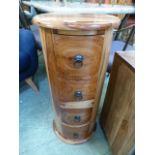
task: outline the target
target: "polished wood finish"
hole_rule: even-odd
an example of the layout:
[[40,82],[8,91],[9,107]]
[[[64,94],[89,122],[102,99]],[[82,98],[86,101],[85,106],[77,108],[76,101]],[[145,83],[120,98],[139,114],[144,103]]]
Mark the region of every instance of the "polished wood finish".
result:
[[[111,27],[108,29],[107,30],[104,35],[105,35],[104,45],[103,47],[101,59],[101,63],[99,69],[99,73],[98,77],[99,75],[97,86],[97,90],[95,100],[96,103],[99,103],[100,102],[100,98],[102,91],[104,80],[107,68],[108,61],[109,57],[109,53],[111,45],[112,39],[112,27]],[[99,104],[96,104],[96,105],[93,110],[91,121],[92,123],[95,122],[96,116],[97,111]]]
[[91,118],[92,108],[84,109],[80,108],[82,109],[61,109],[62,117],[62,121],[67,124],[77,125],[81,125],[86,123],[89,122],[90,118]]
[[55,13],[53,12],[54,13],[49,13],[35,16],[33,20],[33,22],[37,24],[41,27],[49,28],[59,30],[85,30],[105,30],[110,27],[118,27],[120,20],[120,19],[114,16],[101,14],[64,14],[66,13],[62,14]]
[[[53,38],[56,46],[55,47],[56,62],[57,68],[58,71],[60,76],[66,79],[72,79],[77,80],[75,79],[83,80],[87,80],[91,79],[95,76],[97,75],[98,65],[99,67],[100,63],[102,49],[104,38],[105,37],[98,35],[100,36],[70,36],[58,35],[54,35]],[[84,58],[82,66],[78,68],[75,66],[74,57],[79,54],[82,55]]]
[[105,74],[108,62],[109,51],[112,37],[112,28],[119,24],[119,20],[117,17],[106,15],[77,15],[43,14],[45,15],[36,16],[32,21],[40,26],[40,32],[44,51],[44,55],[51,93],[53,97],[55,114],[54,124],[53,128],[58,137],[67,143],[76,144],[84,142],[91,136],[95,128],[96,118],[96,114],[101,92],[101,84],[103,84]]
[[110,79],[108,86],[105,100],[103,108],[100,119],[100,124],[104,131],[107,137],[113,153],[113,155],[127,155],[134,145],[135,133],[135,69],[134,60],[135,60],[134,56],[135,52],[118,52],[120,53],[116,53],[114,61],[112,68]]
[[[75,80],[71,80],[65,79],[65,75],[64,78],[60,78],[60,77],[57,78],[57,82],[55,84],[55,93],[57,94],[56,98],[61,102],[65,102],[78,101],[90,100],[95,98],[96,90],[97,80],[97,76],[93,77],[95,78],[91,80],[81,80],[76,77]],[[80,91],[82,95],[82,99],[79,99],[79,98],[75,96],[76,91]]]
[[85,101],[80,101],[76,102],[78,101],[70,102],[65,102],[60,105],[61,108],[66,109],[81,109],[82,108],[83,109],[92,108],[94,104],[94,100],[87,100]]
[[75,127],[76,126],[70,126],[63,123],[62,122],[63,134],[64,138],[69,139],[75,141],[77,140],[75,139],[80,140],[82,140],[88,137],[91,133],[87,131],[89,131],[89,124],[83,125]]
[[60,139],[64,142],[70,144],[76,144],[83,143],[90,139],[91,137],[94,132],[90,133],[92,134],[86,134],[88,135],[84,138],[81,138],[81,139],[77,141],[76,139],[75,141],[75,137],[73,141],[73,138],[68,139],[70,138],[66,137],[64,137],[61,133],[60,134],[56,128],[55,123],[54,121],[53,123],[53,129],[58,137]]

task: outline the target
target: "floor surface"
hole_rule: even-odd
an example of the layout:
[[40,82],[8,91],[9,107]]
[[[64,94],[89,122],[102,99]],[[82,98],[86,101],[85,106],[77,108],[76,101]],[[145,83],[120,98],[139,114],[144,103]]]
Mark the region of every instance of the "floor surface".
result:
[[[34,92],[31,88],[24,83],[20,83],[20,92],[19,96],[20,108],[20,115],[19,113],[20,119],[20,155],[112,155],[105,137],[98,123],[97,125],[97,129],[91,139],[85,143],[81,144],[75,145],[66,144],[59,140],[53,131],[52,126],[52,121],[54,117],[52,106],[51,102],[52,102],[50,95],[46,73],[43,59],[41,54],[39,57],[39,68],[35,76],[34,80],[38,85],[40,90],[39,93]],[[102,107],[102,105],[108,81],[108,78],[106,77],[102,94],[101,101],[98,112],[97,119]]]

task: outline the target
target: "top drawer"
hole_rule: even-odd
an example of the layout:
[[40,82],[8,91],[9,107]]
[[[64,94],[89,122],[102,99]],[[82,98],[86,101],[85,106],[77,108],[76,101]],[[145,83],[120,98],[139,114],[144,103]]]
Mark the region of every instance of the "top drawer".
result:
[[100,63],[101,54],[102,50],[103,42],[103,36],[70,36],[60,35],[54,34],[54,45],[55,43],[54,49],[56,57],[56,62],[57,70],[59,75],[64,77],[64,75],[66,79],[91,79],[91,76],[97,74]]

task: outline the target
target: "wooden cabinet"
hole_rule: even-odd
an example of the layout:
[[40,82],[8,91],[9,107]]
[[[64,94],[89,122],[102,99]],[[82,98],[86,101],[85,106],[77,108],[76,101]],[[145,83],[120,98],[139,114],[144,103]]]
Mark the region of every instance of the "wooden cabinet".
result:
[[91,15],[86,14],[62,15],[63,14],[45,14],[36,16],[32,21],[38,25],[39,25],[43,48],[44,50],[44,55],[49,82],[54,103],[53,105],[56,113],[53,125],[55,132],[60,139],[67,143],[75,144],[84,142],[89,139],[93,132],[95,128],[96,111],[97,111],[102,85],[104,78],[107,66],[110,46],[112,38],[112,28],[119,25],[119,19],[116,17],[108,15]]
[[104,130],[107,137],[113,153],[113,155],[128,155],[129,151],[134,147],[135,131],[135,73],[134,60],[135,60],[134,56],[135,52],[118,52],[120,53],[116,53],[114,60],[110,77],[110,80],[108,86],[105,100],[103,108],[100,119],[100,124],[103,130]]

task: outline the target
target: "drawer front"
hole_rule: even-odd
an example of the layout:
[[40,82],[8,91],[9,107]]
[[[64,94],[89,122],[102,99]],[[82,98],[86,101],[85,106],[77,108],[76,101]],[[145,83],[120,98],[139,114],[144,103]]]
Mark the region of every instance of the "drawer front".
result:
[[61,113],[62,121],[63,122],[67,124],[74,125],[81,125],[86,123],[89,122],[89,121],[91,117],[92,108],[87,108],[89,109],[61,109]]
[[72,36],[56,35],[55,33],[54,37],[54,41],[55,45],[54,50],[55,48],[56,62],[57,70],[60,75],[68,79],[89,79],[93,76],[91,75],[96,75],[98,72],[98,67],[99,69],[101,55],[103,43],[103,37],[99,36]]
[[77,127],[73,127],[62,124],[62,127],[63,135],[66,139],[75,140],[75,141],[78,140],[82,140],[88,137],[90,134],[88,131],[89,131],[89,124],[82,126]]
[[78,80],[80,81],[74,80],[69,80],[59,77],[58,76],[56,85],[54,87],[55,91],[57,95],[56,96],[57,101],[62,102],[80,101],[90,100],[95,98],[97,83],[97,78],[95,78],[91,80]]

